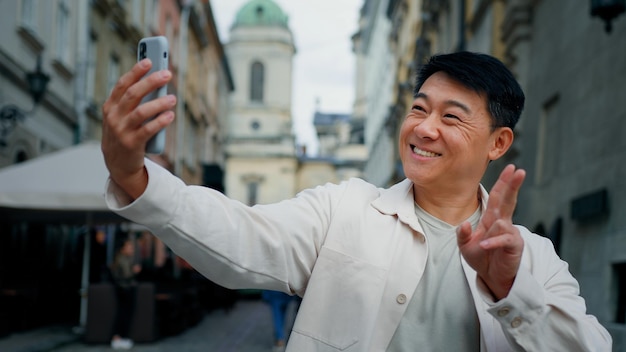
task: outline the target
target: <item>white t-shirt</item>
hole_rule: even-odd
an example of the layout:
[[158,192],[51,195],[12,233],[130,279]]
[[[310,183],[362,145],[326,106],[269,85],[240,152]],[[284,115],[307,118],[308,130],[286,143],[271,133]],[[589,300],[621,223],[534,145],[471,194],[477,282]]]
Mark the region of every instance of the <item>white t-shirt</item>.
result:
[[[424,274],[394,335],[387,351],[391,352],[404,351],[443,351],[467,352],[480,350],[480,338],[479,323],[471,292],[464,274],[456,238],[455,227],[427,213],[416,204],[415,212],[424,231],[428,248],[428,256]],[[474,229],[480,220],[481,211],[480,206],[468,220]]]

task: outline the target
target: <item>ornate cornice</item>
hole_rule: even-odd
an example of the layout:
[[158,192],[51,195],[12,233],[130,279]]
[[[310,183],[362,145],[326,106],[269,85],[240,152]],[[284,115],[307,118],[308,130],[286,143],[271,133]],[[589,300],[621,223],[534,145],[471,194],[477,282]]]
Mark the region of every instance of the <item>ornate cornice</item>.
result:
[[518,0],[507,4],[504,20],[502,26],[502,40],[505,46],[505,53],[506,59],[512,63],[516,61],[516,59],[513,53],[515,48],[519,43],[531,40],[531,28],[533,16],[533,7],[531,1]]

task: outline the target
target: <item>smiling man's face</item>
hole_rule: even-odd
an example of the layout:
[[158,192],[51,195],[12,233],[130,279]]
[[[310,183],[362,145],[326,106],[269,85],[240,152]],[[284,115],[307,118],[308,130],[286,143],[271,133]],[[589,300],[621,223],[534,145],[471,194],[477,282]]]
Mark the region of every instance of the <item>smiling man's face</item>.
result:
[[508,144],[503,151],[499,136],[503,128],[492,129],[492,121],[488,111],[486,97],[458,82],[443,72],[436,72],[426,80],[418,93],[411,110],[407,115],[401,127],[399,138],[399,151],[405,174],[418,187],[444,187],[452,190],[479,182],[490,160],[498,159],[508,148]]

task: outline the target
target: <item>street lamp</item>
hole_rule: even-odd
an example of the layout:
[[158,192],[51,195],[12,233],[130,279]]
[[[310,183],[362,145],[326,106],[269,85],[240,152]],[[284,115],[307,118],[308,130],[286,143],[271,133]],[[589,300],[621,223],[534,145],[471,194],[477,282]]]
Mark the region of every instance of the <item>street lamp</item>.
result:
[[611,21],[625,11],[626,11],[626,0],[591,0],[591,15],[599,17],[605,21],[605,31],[609,34],[612,30],[612,26]]
[[[0,109],[0,147],[5,147],[7,144],[5,139],[15,128],[18,122],[25,119],[27,113],[14,104],[8,104]],[[48,83],[50,79],[49,75],[45,74],[41,69],[41,55],[37,59],[36,71],[32,72],[26,72],[26,81],[28,85],[30,93],[34,103],[31,112],[36,107],[43,97]]]

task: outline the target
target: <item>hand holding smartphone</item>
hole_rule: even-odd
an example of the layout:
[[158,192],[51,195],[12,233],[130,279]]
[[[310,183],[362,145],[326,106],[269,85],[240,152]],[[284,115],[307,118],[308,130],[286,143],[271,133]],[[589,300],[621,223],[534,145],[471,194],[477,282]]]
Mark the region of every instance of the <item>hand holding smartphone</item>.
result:
[[[141,39],[138,45],[137,58],[137,62],[149,57],[153,65],[150,70],[144,77],[145,78],[154,72],[168,68],[169,56],[168,42],[166,37],[162,36],[155,36]],[[165,145],[165,129],[163,129],[150,139],[146,145],[146,153],[159,154],[163,152]],[[141,104],[166,95],[167,93],[167,84],[148,94],[142,99]],[[148,120],[155,119],[155,115]]]

